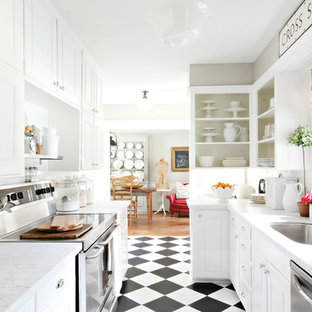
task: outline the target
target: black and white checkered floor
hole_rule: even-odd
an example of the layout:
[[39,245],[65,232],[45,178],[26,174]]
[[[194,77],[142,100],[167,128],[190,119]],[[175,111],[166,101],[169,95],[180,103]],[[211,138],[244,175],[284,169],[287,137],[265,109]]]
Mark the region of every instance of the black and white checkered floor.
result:
[[126,311],[131,312],[170,312],[174,311],[179,312],[242,312],[244,309],[232,285],[230,284],[223,285],[210,283],[198,283],[192,284],[189,274],[190,252],[190,246],[189,237],[130,237],[128,253],[129,255],[129,268],[126,275],[121,292],[123,294],[118,299],[118,312]]

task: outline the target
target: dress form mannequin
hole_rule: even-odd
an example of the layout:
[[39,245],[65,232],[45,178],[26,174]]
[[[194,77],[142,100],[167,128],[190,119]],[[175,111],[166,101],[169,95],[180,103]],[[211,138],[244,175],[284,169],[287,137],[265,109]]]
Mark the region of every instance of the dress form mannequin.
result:
[[169,189],[168,174],[168,164],[162,157],[159,162],[156,163],[156,167],[158,175],[157,176],[156,185],[156,189],[159,190],[165,190]]

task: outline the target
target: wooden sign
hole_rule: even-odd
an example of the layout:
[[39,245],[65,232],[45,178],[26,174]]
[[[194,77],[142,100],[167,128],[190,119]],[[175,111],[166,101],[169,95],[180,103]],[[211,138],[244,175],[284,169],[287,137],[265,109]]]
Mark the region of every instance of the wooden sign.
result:
[[301,36],[309,29],[312,24],[312,0],[305,0],[300,6],[288,21],[279,34],[279,56],[282,56]]

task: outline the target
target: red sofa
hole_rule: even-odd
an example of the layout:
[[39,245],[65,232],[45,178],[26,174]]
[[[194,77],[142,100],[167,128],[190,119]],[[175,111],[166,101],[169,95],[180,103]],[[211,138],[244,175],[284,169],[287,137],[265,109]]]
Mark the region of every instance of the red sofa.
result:
[[169,211],[171,215],[172,216],[174,212],[181,213],[185,213],[189,214],[189,209],[187,205],[187,199],[176,199],[176,194],[170,194],[165,197],[169,200],[170,204],[170,206]]

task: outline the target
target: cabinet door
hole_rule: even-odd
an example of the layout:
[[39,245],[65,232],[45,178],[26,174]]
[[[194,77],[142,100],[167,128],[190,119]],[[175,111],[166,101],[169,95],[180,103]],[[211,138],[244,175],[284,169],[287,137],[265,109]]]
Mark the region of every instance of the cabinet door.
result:
[[22,70],[23,60],[23,0],[1,0],[0,3],[0,59],[11,66],[19,70]]
[[290,312],[290,299],[291,291],[290,282],[288,281],[269,263],[267,269],[268,270],[267,275],[267,312],[275,312],[277,311],[282,312]]
[[89,112],[93,112],[94,108],[94,99],[95,95],[94,93],[95,85],[95,81],[94,74],[95,68],[94,64],[92,60],[86,52],[84,50],[83,55],[83,90],[82,94],[83,98],[82,101],[83,109]]
[[213,279],[218,278],[229,278],[228,265],[228,248],[229,246],[228,241],[229,237],[228,232],[228,211],[194,211],[193,209],[191,217],[192,253],[192,259],[193,257],[192,265],[193,279],[196,281]]
[[77,106],[81,106],[81,63],[82,49],[80,44],[73,33],[61,19],[57,19],[58,35],[58,75],[59,87],[58,91],[59,95]]
[[266,312],[266,275],[264,272],[266,269],[266,259],[262,255],[257,249],[253,248],[252,251],[252,281],[251,285],[252,289],[252,312]]
[[103,116],[103,81],[102,72],[98,69],[96,69],[95,74],[95,105],[94,110],[96,114],[97,117],[102,118]]
[[25,52],[25,75],[36,83],[54,92],[57,92],[58,86],[57,76],[56,37],[56,12],[48,0],[25,0],[24,3],[25,20],[24,24]]
[[231,226],[230,229],[230,275],[232,283],[234,286],[237,292],[239,292],[239,246],[240,248],[239,241],[239,235],[238,230],[235,226]]
[[16,71],[4,63],[0,63],[0,123],[3,130],[0,133],[0,140],[2,147],[0,150],[0,175],[15,175],[23,173],[23,121],[24,117],[23,104],[23,83],[24,85],[22,74]]
[[94,150],[93,127],[94,129],[93,122],[93,118],[87,114],[84,114],[83,118],[82,129],[82,169],[84,170],[93,169],[94,167]]
[[104,159],[104,134],[100,121],[96,120],[94,123],[94,169],[100,169],[103,167]]

